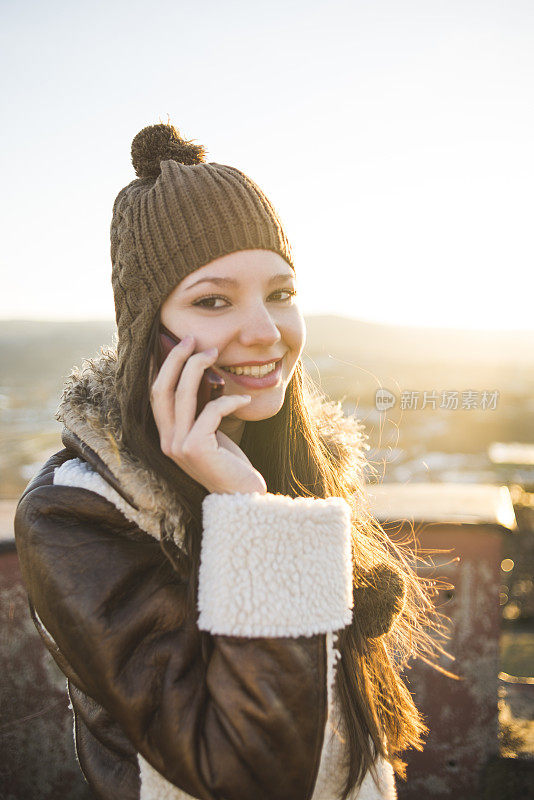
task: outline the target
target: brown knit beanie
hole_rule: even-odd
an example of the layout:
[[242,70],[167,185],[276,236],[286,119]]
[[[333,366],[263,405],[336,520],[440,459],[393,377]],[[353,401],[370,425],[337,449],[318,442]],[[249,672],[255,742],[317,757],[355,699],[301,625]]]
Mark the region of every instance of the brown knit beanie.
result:
[[112,278],[118,331],[118,360],[116,389],[124,421],[127,397],[131,398],[146,351],[150,329],[163,301],[184,277],[218,257],[244,249],[266,249],[279,253],[294,270],[290,246],[277,213],[260,188],[246,175],[234,167],[204,161],[205,148],[184,139],[171,124],[158,124],[143,128],[134,138],[131,147],[132,163],[138,177],[120,191],[114,202],[111,229]]

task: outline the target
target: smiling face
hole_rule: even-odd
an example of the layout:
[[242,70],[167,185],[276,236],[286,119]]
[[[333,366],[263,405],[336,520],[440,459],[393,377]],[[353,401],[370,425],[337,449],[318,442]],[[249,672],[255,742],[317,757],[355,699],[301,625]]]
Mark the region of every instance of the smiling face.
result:
[[[195,336],[195,352],[217,346],[219,355],[213,367],[225,380],[224,394],[251,394],[251,400],[246,407],[223,419],[219,429],[238,442],[246,420],[266,419],[275,415],[283,405],[286,389],[304,346],[306,333],[304,319],[295,300],[295,276],[290,266],[279,254],[266,250],[246,250],[232,253],[216,259],[185,277],[175,288],[162,305],[160,320],[179,340],[188,334]],[[264,377],[233,374],[222,368],[251,363],[280,362],[273,374]]]

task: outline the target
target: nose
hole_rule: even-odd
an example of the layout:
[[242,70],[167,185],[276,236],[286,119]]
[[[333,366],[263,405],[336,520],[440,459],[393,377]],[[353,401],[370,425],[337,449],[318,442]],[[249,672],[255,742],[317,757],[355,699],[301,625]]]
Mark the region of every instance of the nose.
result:
[[241,344],[245,347],[250,347],[260,345],[270,346],[281,339],[281,334],[271,315],[263,303],[261,303],[240,319],[239,325],[238,338]]

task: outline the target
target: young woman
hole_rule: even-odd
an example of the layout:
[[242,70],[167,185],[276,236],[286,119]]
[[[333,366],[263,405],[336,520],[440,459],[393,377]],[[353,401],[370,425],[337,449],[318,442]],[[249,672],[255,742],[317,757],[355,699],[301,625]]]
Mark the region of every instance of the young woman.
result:
[[[145,127],[132,142],[132,159],[137,176],[115,200],[111,230],[112,275],[119,345],[87,363],[67,381],[58,417],[64,423],[63,449],[51,458],[24,492],[16,516],[17,546],[34,622],[65,677],[74,715],[75,744],[80,767],[97,797],[107,800],[187,800],[317,800],[395,798],[393,767],[403,772],[398,753],[410,746],[420,747],[424,725],[399,674],[408,656],[433,649],[424,627],[431,608],[429,594],[369,512],[363,477],[365,438],[361,425],[315,389],[302,369],[305,326],[295,298],[295,269],[288,240],[274,208],[255,183],[234,167],[205,162],[204,148],[182,138],[171,124]],[[223,395],[208,401],[197,416],[199,391],[207,368],[224,379]],[[162,331],[180,341],[164,359]]]

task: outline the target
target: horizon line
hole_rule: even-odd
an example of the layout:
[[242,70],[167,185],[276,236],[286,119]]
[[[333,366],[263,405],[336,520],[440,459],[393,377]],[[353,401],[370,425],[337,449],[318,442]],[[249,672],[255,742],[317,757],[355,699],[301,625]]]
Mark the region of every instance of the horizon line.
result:
[[[452,331],[466,333],[515,333],[534,334],[534,327],[523,327],[515,328],[503,327],[499,328],[483,327],[460,327],[456,326],[420,324],[412,322],[387,322],[359,317],[354,317],[338,312],[312,312],[303,314],[304,318],[331,317],[384,328],[399,328],[448,332]],[[42,317],[0,317],[0,323],[30,323],[59,324],[90,324],[101,323],[116,327],[116,323],[113,317],[56,318]]]
[[[414,322],[383,322],[373,319],[366,319],[362,317],[354,317],[338,312],[317,311],[303,314],[304,318],[330,317],[385,328],[401,328],[419,331],[440,331],[447,333],[454,331],[458,333],[515,333],[534,334],[534,326],[529,328],[495,328],[481,327],[465,328],[440,324],[438,325],[418,324]],[[85,317],[69,318],[61,317],[57,318],[49,317],[0,317],[0,323],[42,323],[52,325],[73,325],[101,323],[116,327],[116,323],[113,317]]]

